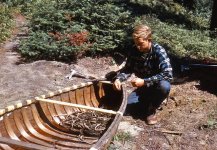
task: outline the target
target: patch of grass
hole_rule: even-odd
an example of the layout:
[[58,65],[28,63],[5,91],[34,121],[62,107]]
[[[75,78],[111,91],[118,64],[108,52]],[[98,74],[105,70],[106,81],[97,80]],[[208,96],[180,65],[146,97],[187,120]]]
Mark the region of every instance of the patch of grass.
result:
[[131,132],[118,131],[120,132],[117,132],[115,136],[114,136],[111,144],[109,145],[108,150],[114,150],[121,149],[126,142],[128,142],[132,141],[133,137],[130,133]]
[[123,132],[119,132],[114,136],[113,141],[117,141],[123,143],[128,142],[126,141],[131,141],[133,137],[132,136],[129,132],[125,132],[121,131]]
[[214,111],[208,116],[208,120],[206,121],[207,122],[199,126],[200,131],[201,130],[208,129],[213,129],[211,130],[217,129],[217,106],[216,104]]

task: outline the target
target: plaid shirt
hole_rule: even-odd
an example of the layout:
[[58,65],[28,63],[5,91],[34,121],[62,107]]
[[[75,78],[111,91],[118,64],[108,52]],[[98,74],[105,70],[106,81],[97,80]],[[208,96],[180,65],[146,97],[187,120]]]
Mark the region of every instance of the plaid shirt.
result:
[[156,43],[152,43],[151,50],[149,53],[144,53],[137,51],[139,50],[134,49],[130,52],[126,62],[125,67],[121,69],[116,77],[118,79],[120,79],[120,81],[125,81],[134,72],[136,76],[145,80],[147,86],[153,85],[153,84],[157,83],[162,80],[166,80],[170,82],[173,78],[172,69],[170,62],[170,60],[167,55],[165,49],[158,44]]

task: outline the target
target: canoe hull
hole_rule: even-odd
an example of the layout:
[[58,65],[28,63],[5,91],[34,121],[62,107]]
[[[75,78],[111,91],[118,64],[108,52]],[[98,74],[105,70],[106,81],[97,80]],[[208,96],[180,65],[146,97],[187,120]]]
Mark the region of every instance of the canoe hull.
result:
[[98,136],[83,136],[82,138],[77,134],[72,132],[68,129],[60,125],[67,115],[69,115],[77,111],[82,111],[86,112],[88,110],[79,108],[44,102],[37,101],[34,99],[23,101],[19,103],[5,107],[5,108],[0,110],[0,138],[0,149],[12,150],[13,149],[29,149],[30,146],[32,150],[33,149],[101,149],[105,149],[109,144],[117,129],[122,117],[124,111],[126,107],[126,95],[123,89],[120,91],[116,91],[112,89],[112,84],[106,83],[97,82],[93,83],[88,81],[88,83],[84,83],[53,92],[49,92],[48,94],[39,96],[40,98],[47,99],[52,99],[58,101],[83,105],[91,107],[107,109],[112,110],[118,112],[112,116],[112,121],[108,124],[107,128],[102,135]]

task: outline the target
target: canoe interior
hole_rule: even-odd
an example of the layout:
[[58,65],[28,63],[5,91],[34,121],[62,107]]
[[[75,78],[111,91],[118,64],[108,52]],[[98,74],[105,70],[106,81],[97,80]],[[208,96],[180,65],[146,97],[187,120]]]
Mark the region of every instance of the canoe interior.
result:
[[[99,137],[94,137],[88,136],[80,137],[75,133],[70,132],[69,130],[59,125],[61,120],[65,119],[66,114],[70,114],[76,111],[88,111],[83,109],[55,104],[37,101],[33,99],[33,100],[22,101],[21,103],[6,107],[5,109],[1,110],[0,123],[0,149],[8,150],[17,149],[17,150],[24,149],[89,149],[94,146],[97,149],[103,149],[107,144],[103,138],[106,138],[107,142],[111,140],[112,136],[115,132],[119,123],[121,115],[119,114],[112,116],[112,120],[108,126],[109,131],[105,131],[104,134]],[[45,98],[72,103],[85,105],[93,107],[97,107],[116,111],[123,112],[126,106],[123,91],[117,91],[113,90],[112,85],[104,83],[91,83],[82,84],[78,86],[75,86],[54,92],[51,92],[46,95],[39,96],[42,98]]]

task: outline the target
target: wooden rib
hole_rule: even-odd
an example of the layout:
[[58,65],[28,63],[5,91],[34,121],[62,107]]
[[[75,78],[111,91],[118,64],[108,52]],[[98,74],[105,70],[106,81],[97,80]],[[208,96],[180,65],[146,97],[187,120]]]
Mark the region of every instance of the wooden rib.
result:
[[90,106],[93,107],[93,105],[91,101],[90,96],[91,91],[90,90],[90,86],[86,86],[88,87],[84,87],[84,91],[83,92],[85,104],[86,106]]
[[[71,102],[75,104],[77,104],[76,97],[75,92],[76,94],[75,89],[74,91],[70,91],[69,93],[69,97],[70,101]],[[75,111],[79,111],[79,108],[71,108]]]
[[[27,115],[26,111],[26,107],[25,109],[22,109],[21,111],[25,125],[31,134],[33,135],[42,141],[44,141],[57,144],[56,147],[58,144],[60,148],[65,148],[61,146],[65,146],[73,148],[77,148],[81,147],[82,148],[86,148],[90,147],[90,146],[86,144],[87,145],[85,145],[81,143],[78,144],[78,143],[66,141],[60,141],[60,139],[53,139],[48,136],[46,136],[40,133],[35,129],[36,127],[36,125],[34,129],[32,125],[33,124],[31,124],[29,119],[30,115]],[[28,114],[30,113],[28,110]]]
[[[70,103],[69,99],[69,95],[68,92],[66,93],[62,93],[61,96],[61,101]],[[64,108],[66,112],[68,115],[72,113],[72,111],[71,107],[64,106]]]
[[[77,136],[74,136],[70,134],[71,135],[67,135],[63,132],[56,130],[52,128],[46,124],[43,123],[40,118],[36,108],[35,105],[31,105],[31,108],[32,114],[37,125],[43,133],[48,134],[50,134],[48,135],[54,138],[57,138],[63,140],[77,142],[81,142],[83,141],[79,140]],[[97,138],[90,140],[87,139],[88,144],[89,143],[93,143],[96,139]],[[85,137],[84,138],[85,140]]]
[[54,121],[49,121],[51,120],[47,118],[50,117],[50,113],[48,109],[44,108],[44,109],[40,106],[42,105],[39,105],[35,108],[37,108],[37,111],[39,115],[41,120],[49,126],[51,130],[57,131],[62,132],[60,133],[67,135],[67,136],[71,136],[73,135],[63,132],[60,131],[69,131],[67,130],[64,128],[63,128],[58,124]]
[[31,110],[35,121],[39,128],[46,133],[54,137],[57,137],[61,139],[69,140],[73,137],[67,136],[69,135],[65,136],[64,133],[57,130],[49,126],[49,125],[42,121],[38,113],[37,109],[35,105],[31,105],[32,110],[31,108]]
[[95,93],[96,92],[94,88],[94,85],[91,85],[90,90],[91,88],[91,100],[93,104],[94,107],[98,107],[99,106],[99,102],[97,100]]
[[49,147],[50,148],[54,148],[54,145],[50,144],[49,144],[46,142],[40,140],[30,135],[25,129],[23,125],[23,123],[21,123],[21,118],[17,116],[20,115],[21,115],[18,111],[14,110],[16,111],[13,113],[15,124],[16,124],[18,129],[23,137],[24,137],[26,141],[30,141],[34,143]]
[[7,115],[6,113],[4,116],[4,119],[3,119],[6,130],[11,139],[18,140],[20,140],[14,132],[14,128],[11,127],[11,124]]
[[[12,148],[8,145],[6,145],[7,143],[2,142],[2,140],[3,138],[1,132],[0,135],[0,143],[2,143],[4,144],[0,144],[0,149],[7,150],[15,150]],[[1,127],[2,129],[2,126]]]
[[[4,145],[6,144],[15,146],[20,148],[21,149],[26,148],[24,149],[39,150],[45,149],[48,150],[55,150],[47,147],[46,147],[36,144],[26,142],[20,141],[15,140],[3,137],[0,138],[0,143],[4,143]],[[14,149],[10,149],[9,145],[6,149],[7,150],[12,150]]]
[[[16,141],[21,141],[17,136],[14,131],[15,129],[15,127],[12,128],[11,124],[9,120],[9,117],[5,115],[4,118],[4,123],[7,131],[11,139],[18,140]],[[20,134],[26,139],[25,137],[29,138],[28,139],[33,141],[34,140],[30,137],[28,135],[25,131],[25,129],[23,132],[22,128],[20,131],[19,126],[18,124],[17,128]],[[14,121],[17,126],[16,122],[15,118],[14,120],[13,118],[13,123]],[[46,144],[46,142],[44,146],[48,146]]]
[[[66,110],[65,112],[64,107],[56,104],[50,104],[53,105],[57,114],[56,117],[58,117],[62,120],[63,120],[66,118],[62,115],[67,113],[66,112]],[[61,97],[59,96],[55,96],[52,98],[58,101],[62,100],[61,99]],[[50,105],[49,103],[48,105]]]
[[102,95],[103,97],[102,92],[102,83],[100,83],[98,84],[99,88],[98,93],[101,100]]
[[[54,127],[49,125],[51,124],[46,121],[48,120],[45,120],[40,117],[39,118],[40,119],[42,123],[44,123],[45,126],[49,129],[59,134],[59,135],[63,135],[67,137],[70,137],[71,139],[76,138],[77,139],[78,138],[77,135],[74,135],[70,133],[63,132],[59,130],[56,130],[59,128],[52,128]],[[89,142],[92,143],[95,139],[96,141],[96,138],[90,137],[84,137],[85,141],[87,139],[88,144]],[[35,110],[39,116],[40,116],[41,112],[38,112],[41,110],[39,109],[34,108],[37,110]],[[92,141],[89,141],[90,140]]]
[[[75,93],[76,92],[75,94],[76,98],[77,105],[78,104],[85,105],[84,100],[83,89],[76,89]],[[80,109],[82,111],[86,111],[84,109]]]
[[53,104],[49,104],[42,102],[38,103],[41,104],[36,108],[40,109],[40,106],[42,110],[45,115],[46,119],[48,119],[50,123],[50,125],[51,125],[57,129],[63,131],[67,132],[69,130],[67,130],[59,125],[61,123],[60,118],[59,118],[57,113],[56,112]]

